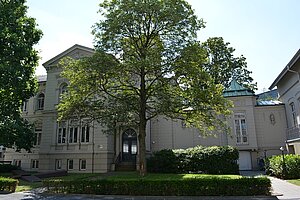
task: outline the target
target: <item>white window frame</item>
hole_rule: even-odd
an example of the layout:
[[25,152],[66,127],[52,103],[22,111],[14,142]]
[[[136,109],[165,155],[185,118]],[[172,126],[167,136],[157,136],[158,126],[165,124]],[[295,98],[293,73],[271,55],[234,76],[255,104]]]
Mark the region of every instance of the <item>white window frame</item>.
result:
[[42,133],[42,129],[41,128],[37,128],[35,129],[36,139],[34,143],[35,146],[39,146],[41,142]]
[[17,159],[14,159],[14,162],[13,162],[15,166],[21,167],[22,163],[21,160]]
[[[67,169],[70,170],[74,170],[74,160],[72,159],[68,159],[67,162],[67,166],[68,164]],[[73,164],[70,164],[71,163]]]
[[[245,113],[234,113],[234,127],[236,138],[236,144],[249,144],[249,140],[247,127],[247,123]],[[244,140],[245,139],[247,140]]]
[[67,123],[66,121],[62,121],[58,123],[57,134],[57,144],[64,144],[66,143],[67,135]]
[[67,89],[68,85],[65,81],[64,83],[61,83],[59,87],[59,88],[58,102],[60,102],[62,98],[62,96],[63,94],[68,92],[68,87]]
[[39,167],[39,160],[35,159],[32,159],[31,162],[31,169],[38,169]]
[[37,97],[37,110],[44,110],[45,95],[44,93],[40,93]]
[[80,139],[81,143],[89,143],[90,141],[90,126],[87,124],[83,124],[81,128],[81,137]]
[[86,159],[80,159],[79,162],[79,170],[81,171],[85,171],[87,166],[87,164]]
[[78,143],[79,139],[78,137],[79,129],[79,125],[77,120],[70,120],[69,127],[69,129],[68,142],[72,144],[73,143]]

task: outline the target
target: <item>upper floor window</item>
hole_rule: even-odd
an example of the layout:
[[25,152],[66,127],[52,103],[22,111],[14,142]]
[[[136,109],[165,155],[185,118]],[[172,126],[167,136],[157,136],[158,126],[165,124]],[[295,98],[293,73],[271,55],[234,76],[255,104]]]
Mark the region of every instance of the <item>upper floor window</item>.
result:
[[235,128],[236,140],[237,144],[248,144],[248,139],[247,128],[246,123],[245,114],[241,113],[236,113],[234,116],[234,122]]
[[64,121],[59,123],[58,124],[58,132],[57,139],[57,143],[61,144],[62,143],[66,143],[66,137],[67,131],[66,122]]
[[88,124],[84,124],[81,129],[81,142],[84,143],[88,143],[90,138],[90,128]]
[[36,135],[36,139],[34,143],[34,145],[40,145],[41,141],[42,133],[42,129],[38,128],[36,128],[35,131]]
[[295,105],[294,102],[290,103],[290,105],[292,116],[292,124],[293,126],[297,126],[297,118],[295,106]]
[[61,95],[62,95],[68,92],[68,88],[66,87],[68,87],[67,83],[62,83],[59,88],[59,100],[61,100]]
[[43,110],[44,108],[44,103],[45,97],[44,93],[40,93],[38,96],[37,101],[37,109],[39,110]]
[[70,121],[69,132],[69,143],[77,143],[78,139],[78,132],[79,128],[78,125],[79,127],[78,121],[74,120],[72,120]]

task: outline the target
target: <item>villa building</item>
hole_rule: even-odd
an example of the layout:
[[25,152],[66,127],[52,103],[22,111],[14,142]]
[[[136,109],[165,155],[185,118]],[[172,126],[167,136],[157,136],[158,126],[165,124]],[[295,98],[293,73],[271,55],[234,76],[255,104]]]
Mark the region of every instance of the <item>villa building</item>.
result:
[[300,154],[300,130],[299,126],[300,122],[300,48],[297,52],[271,85],[269,89],[273,89],[276,85],[279,93],[279,98],[285,105],[287,120],[287,129],[285,130],[286,134],[286,143],[288,152],[291,153]]
[[[104,128],[95,122],[90,122],[80,119],[72,119],[67,121],[57,122],[58,115],[56,108],[60,100],[60,95],[67,91],[68,80],[60,76],[62,70],[58,65],[59,61],[66,56],[74,58],[79,58],[92,55],[95,50],[79,45],[75,45],[43,64],[47,71],[47,76],[38,77],[39,88],[37,94],[22,105],[23,117],[35,124],[37,139],[31,153],[23,151],[17,152],[12,149],[6,149],[5,160],[10,161],[26,170],[43,172],[57,170],[66,170],[70,172],[82,172],[97,173],[115,170],[116,164],[124,162],[130,162],[135,163],[138,152],[138,143],[137,139],[138,131],[135,127],[127,129],[119,129],[116,135],[108,135],[103,133]],[[188,128],[181,121],[171,120],[161,116],[151,119],[147,125],[146,149],[148,153],[168,148],[174,149],[193,147],[197,145],[209,146],[214,145],[229,145],[237,147],[240,155],[239,164],[241,170],[249,170],[258,168],[259,161],[263,158],[281,153],[279,148],[285,145],[286,118],[285,111],[285,105],[277,101],[258,101],[254,92],[243,87],[233,80],[229,88],[224,91],[224,96],[234,102],[233,113],[227,120],[231,128],[231,134],[221,134],[217,137],[203,137],[196,129]]]

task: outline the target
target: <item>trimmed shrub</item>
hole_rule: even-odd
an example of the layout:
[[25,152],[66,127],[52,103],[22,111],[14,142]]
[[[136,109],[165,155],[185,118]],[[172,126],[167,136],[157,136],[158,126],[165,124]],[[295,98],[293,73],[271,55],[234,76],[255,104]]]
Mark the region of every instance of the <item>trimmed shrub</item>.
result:
[[0,173],[7,173],[12,171],[13,170],[19,169],[17,168],[19,167],[14,165],[8,164],[0,164]]
[[267,174],[275,176],[279,178],[288,179],[295,179],[300,178],[300,155],[289,154],[284,156],[285,157],[285,161],[283,164],[283,159],[282,155],[273,156],[267,159],[266,162],[266,172]]
[[239,174],[239,170],[237,162],[238,156],[238,151],[236,148],[228,146],[215,146],[209,147],[197,146],[184,150],[181,149],[177,150],[163,150],[154,153],[152,157],[148,161],[148,170],[152,172],[165,173],[169,172],[172,173],[195,173],[218,174]]
[[18,180],[10,178],[2,177],[0,177],[0,191],[11,192],[15,192],[16,188],[18,184]]
[[179,160],[172,150],[168,149],[163,149],[165,150],[158,151],[153,153],[153,156],[150,157],[147,162],[147,167],[149,172],[162,173],[177,173],[178,171]]
[[161,180],[141,179],[111,180],[107,179],[97,180],[76,180],[72,181],[54,180],[44,180],[42,185],[48,188],[48,191],[58,193],[76,193],[87,194],[110,195],[135,195],[168,196],[234,196],[269,195],[270,193],[271,181],[265,177],[254,178],[246,177],[236,179],[222,178],[214,178],[210,177],[175,180]]

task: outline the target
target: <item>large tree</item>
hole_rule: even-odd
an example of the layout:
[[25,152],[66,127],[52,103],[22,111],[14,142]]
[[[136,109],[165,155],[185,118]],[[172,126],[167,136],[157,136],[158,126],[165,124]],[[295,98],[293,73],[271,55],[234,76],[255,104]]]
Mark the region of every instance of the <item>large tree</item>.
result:
[[25,0],[0,0],[0,109],[0,144],[9,147],[16,146],[18,150],[23,149],[30,150],[33,144],[35,138],[30,124],[20,116],[20,108],[23,102],[35,94],[36,87],[36,81],[34,75],[35,67],[37,66],[39,57],[37,51],[32,47],[40,40],[42,33],[36,26],[35,19],[27,16],[27,8],[25,5]]
[[225,88],[230,85],[230,81],[234,78],[241,84],[248,88],[253,90],[257,88],[256,83],[253,83],[253,78],[250,76],[252,72],[247,69],[247,65],[246,58],[242,55],[237,57],[234,55],[235,49],[229,46],[230,44],[229,42],[225,42],[222,37],[211,37],[201,44],[198,48],[202,48],[205,49],[207,56],[207,62],[204,67],[210,74],[214,78],[215,82],[222,84]]
[[[69,92],[65,95],[59,108],[61,118],[67,118],[76,115],[93,119],[112,130],[117,126],[136,126],[138,130],[139,152],[139,167],[141,176],[146,174],[145,156],[146,150],[145,146],[146,128],[147,121],[159,115],[163,115],[170,118],[185,120],[188,125],[199,129],[204,133],[209,133],[213,129],[224,127],[224,121],[218,116],[229,114],[228,107],[230,103],[225,100],[222,95],[223,88],[221,84],[215,84],[213,79],[199,63],[193,62],[193,55],[186,54],[184,49],[196,41],[196,35],[198,30],[204,26],[202,20],[198,20],[189,4],[183,0],[128,0],[106,1],[100,4],[100,12],[105,18],[94,26],[94,32],[96,43],[96,53],[91,57],[78,60],[67,59],[62,65],[64,69],[62,75],[70,81]],[[205,63],[207,59],[204,51],[199,50],[200,57],[199,62]]]

